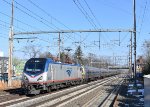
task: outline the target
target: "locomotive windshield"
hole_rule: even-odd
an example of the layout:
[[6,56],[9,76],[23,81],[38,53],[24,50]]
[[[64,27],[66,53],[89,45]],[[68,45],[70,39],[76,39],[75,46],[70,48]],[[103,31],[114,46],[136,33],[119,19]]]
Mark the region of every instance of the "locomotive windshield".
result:
[[25,66],[24,71],[27,72],[43,72],[45,67],[46,59],[36,58],[37,59],[33,58],[29,60],[28,60]]

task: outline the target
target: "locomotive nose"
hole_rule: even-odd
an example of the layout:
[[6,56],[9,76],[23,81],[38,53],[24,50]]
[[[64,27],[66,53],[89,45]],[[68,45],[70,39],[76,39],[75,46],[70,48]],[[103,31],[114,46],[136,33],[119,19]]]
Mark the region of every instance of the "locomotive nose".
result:
[[22,81],[22,87],[24,87],[24,88],[28,86],[29,81],[27,77],[24,75]]

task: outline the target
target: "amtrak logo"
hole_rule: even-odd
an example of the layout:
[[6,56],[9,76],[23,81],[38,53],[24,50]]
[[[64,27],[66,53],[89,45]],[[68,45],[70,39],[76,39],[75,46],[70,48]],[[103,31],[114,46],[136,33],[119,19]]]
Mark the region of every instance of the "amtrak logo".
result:
[[69,77],[71,74],[71,70],[68,70],[66,71]]

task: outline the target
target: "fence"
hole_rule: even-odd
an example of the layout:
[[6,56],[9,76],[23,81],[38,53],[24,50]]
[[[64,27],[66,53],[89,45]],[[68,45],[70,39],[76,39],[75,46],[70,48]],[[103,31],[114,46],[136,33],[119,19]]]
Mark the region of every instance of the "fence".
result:
[[[10,88],[11,87],[8,87],[8,82],[4,81],[5,80],[0,80],[0,90],[6,90]],[[12,87],[11,88],[20,88],[21,86],[21,80],[12,80]]]

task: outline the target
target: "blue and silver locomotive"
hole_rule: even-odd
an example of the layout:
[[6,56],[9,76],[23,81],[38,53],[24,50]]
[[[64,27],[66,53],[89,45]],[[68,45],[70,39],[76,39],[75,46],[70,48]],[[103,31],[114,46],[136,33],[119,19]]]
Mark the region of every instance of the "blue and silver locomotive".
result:
[[40,92],[41,90],[50,91],[51,89],[55,89],[66,86],[75,84],[79,84],[82,80],[82,70],[80,65],[74,64],[66,64],[58,62],[54,62],[52,59],[48,58],[31,58],[26,62],[23,73],[22,83],[22,87],[26,90],[28,94],[36,94]]
[[52,90],[53,89],[57,89],[73,85],[81,84],[81,83],[99,79],[106,76],[106,74],[112,75],[113,74],[117,72],[111,71],[111,72],[106,69],[92,67],[86,66],[82,66],[78,64],[69,64],[58,62],[56,62],[50,58],[31,58],[26,62],[23,73],[22,82],[22,88],[25,89],[26,94],[38,94],[42,91],[46,91],[48,92]]

